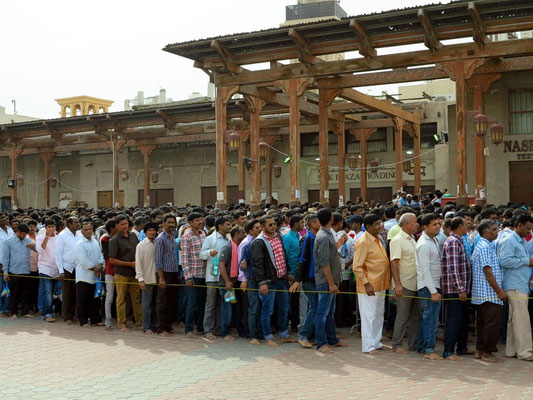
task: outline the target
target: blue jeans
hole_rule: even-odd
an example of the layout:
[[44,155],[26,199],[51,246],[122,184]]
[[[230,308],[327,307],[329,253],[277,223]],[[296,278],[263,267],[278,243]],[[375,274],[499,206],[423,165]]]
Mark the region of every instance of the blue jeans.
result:
[[[441,306],[441,302],[434,302],[430,299],[419,299],[419,304],[421,315],[419,330],[417,347],[419,352],[426,354],[433,353],[435,348],[436,334],[438,326],[440,308]],[[428,288],[424,287],[423,289],[418,290],[418,297],[430,298],[431,294]]]
[[142,320],[143,332],[150,330],[155,331],[155,320],[153,312],[152,312],[155,307],[155,301],[154,294],[157,286],[153,285],[146,285],[146,289],[141,291],[142,316]]
[[317,348],[327,344],[334,345],[338,343],[339,341],[336,336],[334,315],[335,311],[335,294],[329,292],[329,284],[323,284],[316,286],[316,291],[318,291],[318,299],[315,322],[315,329]]
[[[10,312],[10,296],[6,296],[8,297],[0,297],[0,313],[6,313]],[[4,279],[0,279],[0,294],[4,289],[6,285],[9,285],[7,283],[2,280]]]
[[310,282],[303,282],[302,286],[309,305],[306,316],[303,323],[299,333],[299,340],[306,340],[310,341],[314,340],[315,336],[315,323],[316,313],[318,301],[318,295],[316,292],[316,288],[314,283]]
[[232,303],[225,301],[224,296],[227,290],[223,289],[219,289],[219,293],[221,297],[221,315],[220,320],[221,318],[220,324],[222,333],[222,337],[229,336],[231,332],[230,327],[232,312]]
[[205,307],[206,297],[206,282],[204,278],[193,277],[194,285],[199,285],[205,287],[199,287],[195,286],[191,287],[186,287],[187,293],[187,305],[186,314],[185,333],[193,332],[195,321],[196,323],[198,332],[204,332],[203,324]]
[[[288,327],[288,311],[289,307],[288,284],[287,279],[282,279],[269,283],[269,293],[266,295],[262,295],[259,291],[259,297],[262,301],[261,318],[261,323],[264,336],[266,340],[272,340],[273,336],[271,332],[271,328],[270,319],[273,313],[275,304],[277,306],[278,318],[278,327],[281,338],[289,338]],[[278,292],[272,290],[282,290]]]
[[247,286],[248,290],[246,292],[248,296],[248,325],[249,335],[248,339],[258,339],[262,337],[261,328],[260,321],[261,323],[261,305],[259,297],[258,286],[257,280],[252,278],[247,281]]
[[41,311],[44,318],[53,317],[53,295],[61,292],[62,282],[56,279],[50,279],[50,276],[40,273],[39,275],[42,279],[39,280],[39,291],[42,296],[42,307]]

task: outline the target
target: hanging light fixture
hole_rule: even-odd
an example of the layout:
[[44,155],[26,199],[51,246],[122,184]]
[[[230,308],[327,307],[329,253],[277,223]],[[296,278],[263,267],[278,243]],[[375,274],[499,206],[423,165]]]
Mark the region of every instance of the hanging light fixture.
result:
[[230,151],[236,151],[239,149],[240,145],[240,136],[236,131],[232,130],[233,131],[227,131],[227,138],[228,146]]
[[498,145],[502,143],[503,141],[503,128],[500,124],[496,123],[492,123],[490,127],[491,138],[493,144]]
[[129,173],[127,169],[123,168],[121,169],[120,170],[120,179],[123,181],[125,181],[129,179]]
[[260,158],[262,159],[266,159],[268,152],[268,147],[267,143],[262,140],[264,139],[260,139],[259,146],[260,154]]
[[486,135],[488,126],[488,118],[483,114],[479,113],[474,117],[475,125],[475,132],[477,136],[483,137]]
[[272,168],[274,177],[279,178],[281,176],[282,168],[280,165],[276,164],[274,164]]
[[56,177],[52,177],[49,179],[50,185],[53,189],[54,188],[57,186],[57,179]]
[[411,160],[407,160],[402,163],[402,167],[404,172],[407,173],[411,170]]
[[24,183],[24,176],[20,173],[18,173],[15,178],[16,182],[18,186],[22,186]]
[[157,172],[153,172],[152,171],[151,176],[152,183],[157,184],[159,180],[159,173]]
[[359,159],[358,158],[358,157],[354,155],[350,155],[348,158],[348,164],[349,168],[357,168]]
[[371,160],[370,161],[370,172],[373,173],[377,173],[378,171],[378,166],[379,164],[378,159],[373,159]]

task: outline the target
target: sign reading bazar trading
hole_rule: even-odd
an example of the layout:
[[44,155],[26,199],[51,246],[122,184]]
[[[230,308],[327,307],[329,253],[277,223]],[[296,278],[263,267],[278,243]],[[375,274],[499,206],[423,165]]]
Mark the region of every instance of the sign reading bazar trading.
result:
[[[379,166],[377,172],[374,173],[367,169],[367,180],[370,182],[394,182],[396,178],[395,165]],[[421,162],[421,176],[423,180],[435,180],[435,175],[433,163],[427,162]],[[320,175],[317,167],[309,167],[307,170],[307,180],[308,184],[318,184]],[[360,178],[361,170],[348,168],[345,171],[346,182],[360,182]],[[406,181],[410,181],[414,180],[414,169],[412,166],[409,172],[404,171],[402,179]],[[338,182],[339,175],[337,169],[329,170],[329,182]]]
[[503,142],[504,144],[504,153],[517,153],[517,160],[533,160],[533,153],[527,153],[529,152],[533,152],[533,140],[508,140]]

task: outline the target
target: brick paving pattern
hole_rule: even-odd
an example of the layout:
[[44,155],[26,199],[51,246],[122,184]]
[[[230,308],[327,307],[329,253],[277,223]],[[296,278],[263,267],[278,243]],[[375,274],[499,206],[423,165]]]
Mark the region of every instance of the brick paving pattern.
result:
[[297,344],[286,344],[274,349],[264,346],[252,346],[243,338],[234,342],[210,341],[202,338],[186,339],[182,333],[169,338],[143,335],[139,330],[124,334],[117,331],[106,332],[101,328],[82,329],[78,326],[68,326],[59,321],[53,324],[47,324],[38,319],[29,320],[0,319],[0,346],[2,353],[2,371],[0,375],[0,399],[178,399],[270,399],[290,397],[296,399],[458,399],[531,399],[533,395],[533,364],[508,358],[502,364],[491,364],[469,357],[462,362],[424,360],[419,354],[398,355],[387,350],[376,356],[362,354],[360,350],[361,342],[358,334],[350,335],[348,330],[341,330],[350,347],[337,349],[333,356],[322,355],[314,350],[303,349]]

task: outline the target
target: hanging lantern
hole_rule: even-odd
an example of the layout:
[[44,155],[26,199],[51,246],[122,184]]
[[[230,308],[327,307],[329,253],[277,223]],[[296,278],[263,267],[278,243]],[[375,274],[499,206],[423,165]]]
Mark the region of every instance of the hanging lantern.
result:
[[349,168],[357,168],[358,164],[358,158],[354,155],[350,155],[348,158],[348,164]]
[[266,159],[268,152],[269,147],[268,146],[266,142],[265,142],[261,139],[259,144],[260,156],[261,159]]
[[503,128],[500,124],[496,123],[495,123],[491,125],[490,130],[492,140],[493,144],[498,145],[502,143],[503,141]]
[[240,136],[237,132],[233,131],[228,131],[227,134],[227,138],[228,146],[230,151],[236,151],[239,149],[240,145]]
[[488,119],[485,115],[480,113],[481,114],[477,114],[474,118],[475,124],[475,132],[477,136],[484,137],[486,134],[488,126]]
[[280,165],[276,164],[274,164],[272,168],[274,177],[279,178],[281,176],[282,168]]
[[56,177],[52,177],[49,179],[50,185],[53,189],[54,188],[57,186],[57,179]]
[[159,180],[159,173],[157,172],[153,172],[152,171],[151,176],[152,183],[157,184]]
[[409,160],[402,162],[403,171],[406,173],[408,173],[411,169],[411,161]]
[[16,180],[16,182],[18,186],[22,186],[24,183],[24,177],[21,173],[17,174],[15,178]]
[[378,164],[379,164],[377,159],[373,159],[371,160],[370,161],[370,172],[373,173],[377,173],[378,171]]
[[127,169],[123,168],[121,169],[120,170],[120,179],[123,181],[125,181],[129,179],[129,173]]

